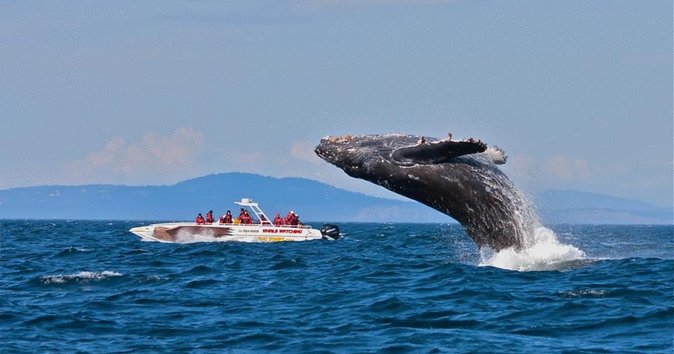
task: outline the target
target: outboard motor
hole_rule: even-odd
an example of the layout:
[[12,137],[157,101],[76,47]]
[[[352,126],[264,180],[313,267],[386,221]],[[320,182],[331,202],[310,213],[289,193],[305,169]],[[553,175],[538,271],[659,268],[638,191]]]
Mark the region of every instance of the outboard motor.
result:
[[340,231],[338,226],[333,224],[325,224],[321,226],[320,231],[324,239],[333,241],[338,239],[340,235]]

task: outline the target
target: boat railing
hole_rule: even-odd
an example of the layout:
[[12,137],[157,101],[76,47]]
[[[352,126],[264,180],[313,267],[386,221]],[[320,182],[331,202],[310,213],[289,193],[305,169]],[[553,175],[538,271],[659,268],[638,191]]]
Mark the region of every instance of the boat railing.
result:
[[311,228],[311,226],[302,224],[303,225],[275,225],[269,222],[260,223],[258,222],[253,223],[249,224],[239,223],[225,223],[213,222],[215,223],[205,224],[206,225],[213,225],[236,226],[262,226],[281,227],[290,228],[307,229]]

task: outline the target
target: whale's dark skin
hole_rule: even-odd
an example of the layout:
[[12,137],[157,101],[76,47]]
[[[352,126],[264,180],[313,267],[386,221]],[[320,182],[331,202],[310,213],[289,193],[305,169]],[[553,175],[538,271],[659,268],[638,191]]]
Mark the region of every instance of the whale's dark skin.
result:
[[529,205],[505,174],[495,164],[505,162],[505,156],[500,149],[487,151],[485,143],[471,139],[464,141],[439,141],[427,138],[428,142],[420,143],[417,136],[393,134],[386,135],[352,136],[323,138],[315,150],[316,154],[326,161],[344,170],[348,175],[375,183],[399,194],[420,202],[448,215],[459,222],[479,247],[487,246],[496,251],[512,247],[520,250],[523,245],[523,234],[528,232],[527,215],[530,211]]

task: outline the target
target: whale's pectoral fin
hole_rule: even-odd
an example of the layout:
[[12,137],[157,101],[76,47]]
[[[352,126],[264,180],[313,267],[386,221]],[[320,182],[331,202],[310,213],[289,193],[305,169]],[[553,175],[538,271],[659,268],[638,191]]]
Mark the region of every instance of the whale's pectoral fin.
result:
[[469,154],[485,152],[487,145],[478,140],[469,139],[465,141],[442,141],[401,148],[394,151],[391,156],[396,160],[403,162],[407,161],[420,164],[434,164],[445,163],[457,157]]

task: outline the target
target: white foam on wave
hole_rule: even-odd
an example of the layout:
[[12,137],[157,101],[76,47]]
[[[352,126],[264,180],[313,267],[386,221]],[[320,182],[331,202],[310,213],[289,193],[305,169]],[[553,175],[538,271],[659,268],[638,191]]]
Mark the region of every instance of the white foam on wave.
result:
[[555,233],[551,230],[543,226],[539,226],[534,229],[531,235],[527,235],[524,248],[518,251],[513,248],[504,249],[498,252],[486,253],[488,252],[481,253],[481,257],[480,266],[491,266],[509,270],[526,271],[558,270],[564,268],[569,264],[577,261],[586,259],[585,253],[576,247],[559,242]]
[[46,276],[40,277],[41,281],[45,284],[61,284],[65,283],[69,281],[82,282],[84,283],[92,281],[98,281],[114,277],[122,276],[123,274],[117,272],[111,271],[94,272],[88,271],[82,271],[77,273],[71,274],[62,274]]
[[595,289],[589,288],[587,289],[579,289],[568,291],[559,292],[559,295],[565,297],[573,297],[577,298],[586,297],[605,297],[610,292],[605,289]]
[[85,248],[81,247],[77,247],[71,246],[64,250],[67,252],[90,252],[95,250],[93,249]]

